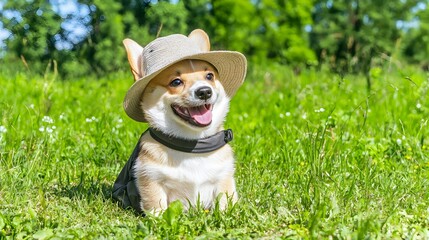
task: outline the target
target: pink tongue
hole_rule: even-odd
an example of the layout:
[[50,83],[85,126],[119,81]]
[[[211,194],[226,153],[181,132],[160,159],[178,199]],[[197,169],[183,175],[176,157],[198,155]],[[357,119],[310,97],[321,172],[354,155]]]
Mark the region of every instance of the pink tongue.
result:
[[204,125],[208,125],[212,120],[212,113],[209,109],[208,110],[204,104],[203,106],[197,107],[193,107],[188,109],[191,117],[197,122],[200,124]]

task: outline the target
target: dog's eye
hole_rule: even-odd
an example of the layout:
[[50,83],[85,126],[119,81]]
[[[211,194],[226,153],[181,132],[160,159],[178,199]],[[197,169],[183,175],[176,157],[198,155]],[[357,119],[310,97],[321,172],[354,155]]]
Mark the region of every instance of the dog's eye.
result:
[[213,73],[209,73],[206,75],[206,79],[210,81],[213,81],[214,79],[214,74]]
[[173,80],[172,80],[169,85],[172,87],[177,87],[183,84],[183,81],[178,78],[177,78]]

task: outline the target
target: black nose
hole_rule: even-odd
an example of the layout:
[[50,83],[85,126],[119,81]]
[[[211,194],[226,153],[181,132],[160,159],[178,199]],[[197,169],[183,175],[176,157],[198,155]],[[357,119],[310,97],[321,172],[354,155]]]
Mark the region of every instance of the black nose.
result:
[[195,93],[198,98],[202,100],[206,100],[210,98],[211,98],[212,94],[212,89],[210,87],[204,86],[206,87],[201,87],[196,90]]

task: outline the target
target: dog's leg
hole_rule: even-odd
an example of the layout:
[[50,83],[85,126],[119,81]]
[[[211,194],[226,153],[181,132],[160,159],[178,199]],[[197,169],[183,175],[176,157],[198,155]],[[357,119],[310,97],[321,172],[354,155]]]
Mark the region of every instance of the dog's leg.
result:
[[164,190],[162,186],[155,182],[147,182],[144,184],[140,185],[141,205],[142,209],[146,211],[150,212],[155,215],[159,215],[160,212],[168,208],[168,201],[167,194]]
[[219,185],[217,189],[217,193],[216,195],[222,194],[221,198],[219,200],[219,206],[221,210],[225,210],[228,204],[228,199],[231,199],[231,201],[234,205],[236,203],[238,199],[238,195],[236,191],[236,187],[234,178],[232,177],[228,177],[230,178],[225,178],[224,180],[220,181]]

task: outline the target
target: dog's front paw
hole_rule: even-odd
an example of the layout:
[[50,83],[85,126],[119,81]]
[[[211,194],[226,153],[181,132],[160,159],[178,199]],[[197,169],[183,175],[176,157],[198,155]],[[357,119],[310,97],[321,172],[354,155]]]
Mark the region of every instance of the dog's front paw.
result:
[[161,208],[155,208],[153,209],[148,211],[149,214],[153,216],[157,217],[161,216],[164,210]]
[[238,194],[235,192],[231,193],[227,193],[223,192],[224,193],[220,193],[218,199],[219,209],[222,211],[226,210],[229,205],[233,206],[238,200]]

